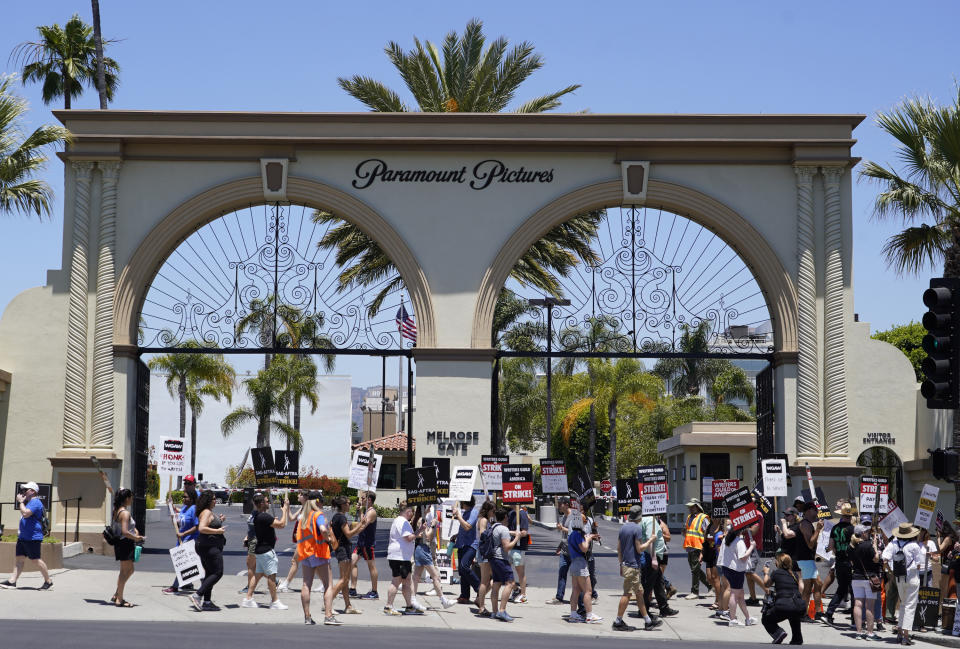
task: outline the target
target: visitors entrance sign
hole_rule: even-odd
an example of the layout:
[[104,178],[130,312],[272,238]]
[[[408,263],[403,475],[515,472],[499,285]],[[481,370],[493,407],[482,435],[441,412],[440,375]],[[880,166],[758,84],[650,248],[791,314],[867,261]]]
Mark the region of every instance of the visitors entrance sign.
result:
[[299,484],[299,451],[276,450],[274,459],[275,471],[277,486],[288,488],[297,488]]
[[540,458],[541,478],[541,486],[543,494],[568,494],[568,487],[566,469],[563,459]]
[[442,458],[423,458],[422,463],[423,467],[433,466],[436,471],[436,482],[438,497],[443,498],[449,497],[450,489],[450,458],[446,457]]
[[186,439],[177,437],[166,437],[160,439],[159,453],[157,458],[158,462],[158,474],[176,476],[185,476],[187,464],[188,456],[185,446]]
[[509,456],[483,455],[481,458],[481,471],[482,471],[486,489],[490,491],[502,491],[502,479],[501,472],[503,466],[509,463]]
[[533,467],[528,464],[509,464],[502,467],[502,481],[503,503],[508,504],[530,504],[534,502],[533,491]]
[[406,485],[407,503],[412,506],[423,505],[431,505],[436,504],[437,500],[436,472],[433,467],[414,467],[406,469]]
[[274,461],[274,455],[271,447],[267,446],[252,449],[251,456],[254,470],[256,486],[259,488],[268,488],[277,486]]
[[643,515],[654,515],[667,513],[668,497],[667,474],[665,465],[652,465],[637,468],[637,477],[642,489],[642,499]]

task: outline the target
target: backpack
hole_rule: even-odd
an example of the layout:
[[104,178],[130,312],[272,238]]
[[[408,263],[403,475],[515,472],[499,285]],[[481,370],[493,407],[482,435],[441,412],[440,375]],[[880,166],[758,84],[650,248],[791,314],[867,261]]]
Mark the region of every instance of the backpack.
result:
[[906,562],[905,555],[903,551],[904,544],[901,544],[898,540],[897,545],[897,550],[893,556],[893,573],[895,577],[904,578],[906,577]]
[[494,557],[496,549],[496,540],[493,534],[493,531],[500,523],[494,523],[487,527],[480,536],[478,551],[481,557],[488,560]]
[[50,536],[51,530],[51,526],[50,521],[48,516],[42,514],[41,519],[41,525],[43,537],[46,538]]

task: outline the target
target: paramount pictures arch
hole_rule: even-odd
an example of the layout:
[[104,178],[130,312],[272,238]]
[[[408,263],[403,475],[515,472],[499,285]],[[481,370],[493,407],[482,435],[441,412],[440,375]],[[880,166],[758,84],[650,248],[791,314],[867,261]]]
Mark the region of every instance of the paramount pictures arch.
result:
[[[114,484],[135,485],[146,466],[145,372],[139,371],[138,318],[157,270],[187,236],[227,212],[252,205],[299,205],[327,210],[356,224],[382,247],[400,271],[419,330],[415,358],[418,401],[414,432],[418,457],[431,456],[455,434],[457,461],[476,464],[491,445],[491,331],[495,301],[517,259],[552,227],[587,209],[646,205],[681,215],[714,232],[742,257],[763,293],[772,323],[772,409],[764,419],[772,434],[764,450],[787,453],[794,473],[809,462],[829,495],[845,493],[844,476],[859,472],[854,462],[879,434],[909,468],[920,470],[916,386],[910,365],[896,348],[869,339],[868,325],[854,321],[852,294],[851,146],[860,115],[709,116],[705,115],[539,115],[211,113],[71,110],[54,112],[75,136],[65,160],[63,264],[49,272],[46,285],[26,291],[12,300],[0,321],[0,501],[12,501],[14,480],[52,481],[55,499],[82,496],[80,527],[83,539],[94,544],[110,508],[89,457],[96,454]],[[10,528],[16,516],[5,507],[2,520]],[[61,508],[53,507],[53,524],[63,526]]]

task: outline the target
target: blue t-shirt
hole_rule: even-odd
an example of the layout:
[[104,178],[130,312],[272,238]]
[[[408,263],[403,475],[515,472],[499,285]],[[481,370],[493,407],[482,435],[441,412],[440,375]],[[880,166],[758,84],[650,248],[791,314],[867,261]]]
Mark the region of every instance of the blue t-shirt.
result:
[[480,506],[476,505],[465,518],[466,522],[471,526],[471,530],[467,530],[462,526],[460,527],[457,536],[456,546],[459,550],[469,546],[477,550],[479,542],[476,531],[476,525],[479,515]]
[[19,526],[18,539],[32,541],[43,540],[42,521],[44,514],[44,508],[39,498],[35,496],[24,504],[33,514],[28,517],[22,517]]
[[628,522],[621,527],[618,535],[618,539],[622,563],[628,567],[639,568],[639,563],[636,548],[636,541],[643,541],[643,531],[640,525],[635,522]]
[[[199,522],[196,514],[194,505],[191,505],[181,510],[179,518],[179,531],[182,533],[189,529],[198,526]],[[195,531],[183,537],[182,542],[185,542],[196,539],[198,535],[198,531]]]
[[571,558],[585,558],[585,554],[581,549],[581,545],[585,539],[583,532],[577,529],[571,529],[571,530],[568,536],[568,550]]

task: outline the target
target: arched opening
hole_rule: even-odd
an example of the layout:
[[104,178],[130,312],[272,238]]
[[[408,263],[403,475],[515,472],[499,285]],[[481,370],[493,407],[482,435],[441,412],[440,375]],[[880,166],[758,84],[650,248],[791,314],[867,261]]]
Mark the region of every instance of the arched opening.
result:
[[887,477],[889,485],[889,497],[899,504],[903,505],[903,467],[902,462],[898,455],[888,447],[876,446],[865,449],[857,458],[856,465],[864,469],[864,475]]

